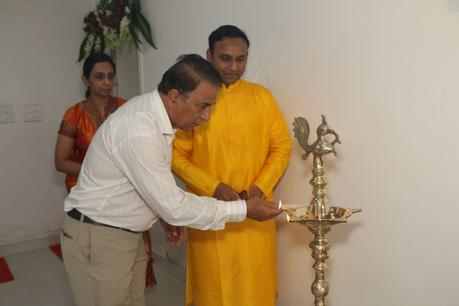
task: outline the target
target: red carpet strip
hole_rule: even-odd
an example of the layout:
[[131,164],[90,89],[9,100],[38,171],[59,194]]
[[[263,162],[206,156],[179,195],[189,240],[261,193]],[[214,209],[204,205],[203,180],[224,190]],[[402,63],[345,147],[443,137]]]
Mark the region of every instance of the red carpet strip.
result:
[[14,280],[14,278],[10,270],[6,261],[3,257],[0,257],[0,283]]
[[60,244],[56,244],[56,245],[49,246],[49,247],[53,253],[57,256],[62,260],[62,253]]

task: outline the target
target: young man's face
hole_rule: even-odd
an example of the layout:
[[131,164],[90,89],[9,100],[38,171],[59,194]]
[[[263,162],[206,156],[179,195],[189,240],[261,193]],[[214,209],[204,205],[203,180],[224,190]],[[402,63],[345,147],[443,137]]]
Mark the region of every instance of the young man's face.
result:
[[207,50],[207,58],[219,73],[224,84],[228,86],[234,83],[240,79],[244,73],[246,68],[248,53],[248,48],[246,42],[241,38],[234,38],[226,37],[220,41],[214,42],[214,51]]
[[204,80],[203,79],[194,91],[183,94],[184,93],[178,93],[176,98],[177,100],[174,106],[174,111],[172,121],[173,127],[187,130],[191,130],[197,126],[203,121],[206,121],[210,119],[210,107],[216,103],[216,97],[219,87]]

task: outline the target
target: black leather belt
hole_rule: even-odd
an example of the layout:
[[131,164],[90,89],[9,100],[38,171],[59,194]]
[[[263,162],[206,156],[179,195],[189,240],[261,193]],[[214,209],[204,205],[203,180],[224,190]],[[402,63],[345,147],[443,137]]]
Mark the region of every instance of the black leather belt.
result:
[[79,221],[81,220],[84,223],[86,223],[94,225],[109,227],[111,228],[118,229],[133,233],[141,233],[139,232],[138,232],[123,228],[110,225],[98,222],[92,219],[87,216],[83,215],[83,218],[81,218],[82,214],[77,209],[73,208],[73,209],[67,212],[67,215],[72,218]]

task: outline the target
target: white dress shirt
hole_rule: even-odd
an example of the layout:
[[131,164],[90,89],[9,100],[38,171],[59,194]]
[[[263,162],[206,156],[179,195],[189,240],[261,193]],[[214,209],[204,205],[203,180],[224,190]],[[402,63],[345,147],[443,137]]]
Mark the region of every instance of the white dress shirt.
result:
[[207,197],[200,197],[184,191],[176,185],[171,169],[171,161],[172,143],[175,135],[164,105],[157,90],[150,93],[133,98],[111,115],[99,128],[90,145],[80,171],[78,182],[65,200],[65,212],[75,208],[85,215],[98,222],[135,231],[144,231],[150,228],[159,216],[168,223],[179,226],[187,226],[199,229],[223,229],[226,222],[240,222],[246,218],[246,203],[242,200],[226,202]]

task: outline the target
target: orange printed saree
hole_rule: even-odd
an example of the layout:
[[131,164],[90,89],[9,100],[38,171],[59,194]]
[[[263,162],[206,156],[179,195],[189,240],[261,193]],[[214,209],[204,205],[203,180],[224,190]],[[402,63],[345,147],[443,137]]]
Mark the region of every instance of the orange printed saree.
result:
[[[71,159],[76,162],[82,163],[90,143],[100,125],[104,122],[106,118],[118,108],[126,102],[126,100],[117,97],[113,97],[105,117],[102,117],[92,104],[88,103],[86,100],[78,103],[69,108],[65,113],[59,129],[58,134],[66,136],[74,139],[74,145]],[[68,192],[74,186],[76,185],[78,177],[73,175],[66,175],[65,182]]]

